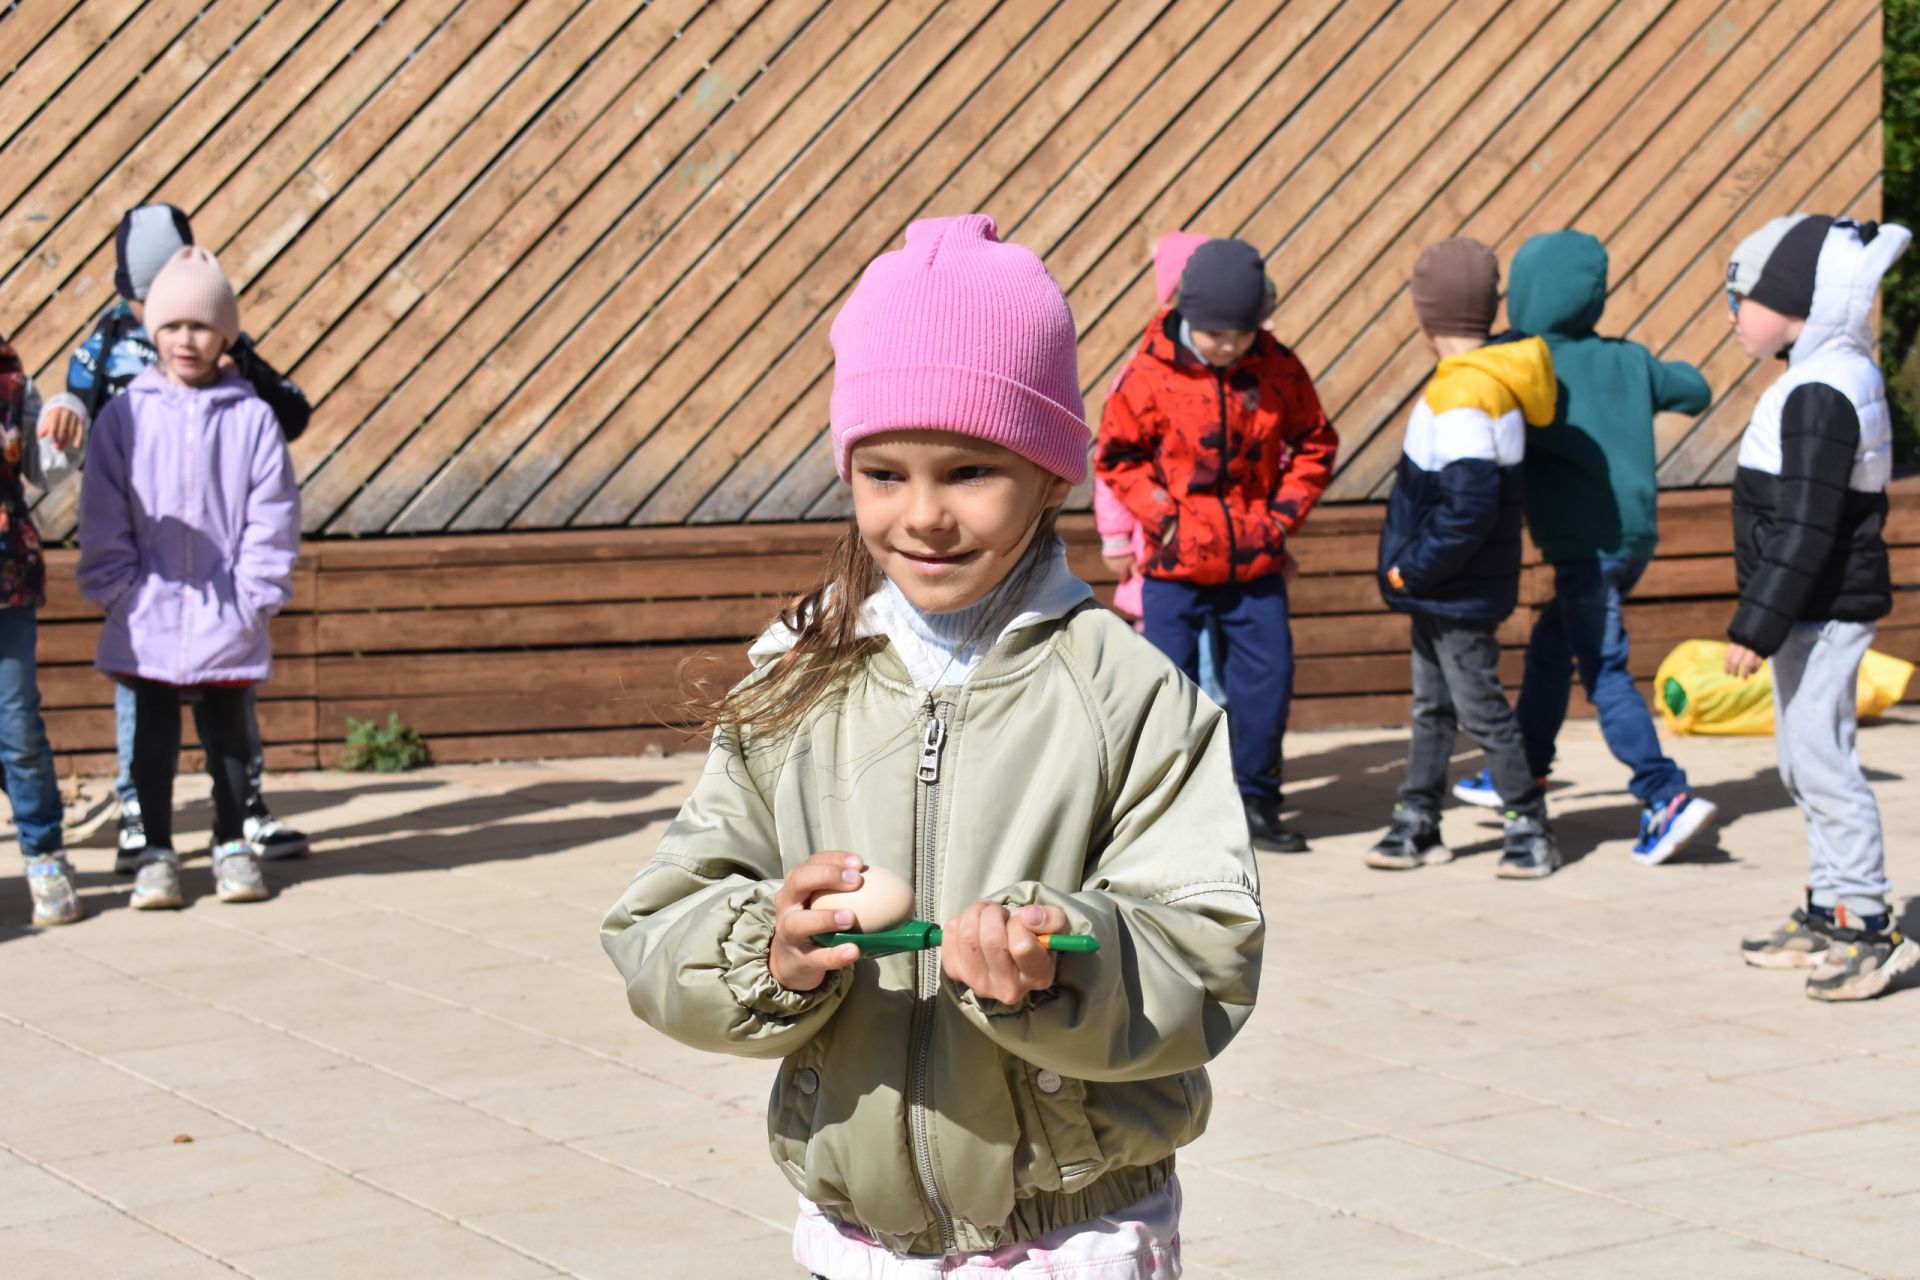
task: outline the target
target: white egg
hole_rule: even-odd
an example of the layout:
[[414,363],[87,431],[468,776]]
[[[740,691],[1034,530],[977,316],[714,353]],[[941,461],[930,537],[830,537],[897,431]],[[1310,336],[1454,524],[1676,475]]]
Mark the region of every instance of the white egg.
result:
[[855,922],[850,931],[871,933],[887,930],[909,919],[913,904],[912,886],[898,874],[881,867],[868,867],[863,872],[862,884],[855,889],[816,895],[809,904],[811,908],[821,910],[846,910],[853,913]]

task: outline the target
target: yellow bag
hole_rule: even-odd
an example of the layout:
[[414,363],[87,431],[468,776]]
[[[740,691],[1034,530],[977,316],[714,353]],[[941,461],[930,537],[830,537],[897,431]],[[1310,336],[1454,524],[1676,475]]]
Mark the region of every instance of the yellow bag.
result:
[[[1774,731],[1771,665],[1766,665],[1752,678],[1742,681],[1724,673],[1725,642],[1692,640],[1680,643],[1660,665],[1655,680],[1658,702],[1668,726],[1675,733],[1713,735],[1771,735]],[[1916,666],[1912,663],[1869,649],[1862,661],[1858,675],[1857,710],[1861,720],[1879,715],[1901,700]]]

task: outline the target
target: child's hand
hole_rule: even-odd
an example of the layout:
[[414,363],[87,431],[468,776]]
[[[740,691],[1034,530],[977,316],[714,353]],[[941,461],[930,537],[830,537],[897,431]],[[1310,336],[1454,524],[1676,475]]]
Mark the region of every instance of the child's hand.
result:
[[58,407],[47,410],[42,416],[37,433],[39,437],[52,439],[57,446],[68,451],[78,449],[84,438],[84,428],[79,417],[69,409]]
[[974,902],[962,915],[942,926],[941,968],[948,978],[982,997],[1010,1005],[1030,993],[1053,986],[1056,974],[1056,956],[1039,944],[1039,935],[1068,932],[1070,925],[1065,913],[1057,907],[1026,906],[1010,911],[999,903]]
[[817,894],[850,890],[859,887],[864,861],[857,855],[835,851],[817,852],[788,875],[775,895],[776,926],[768,957],[769,969],[775,981],[788,990],[800,992],[816,990],[830,972],[847,967],[859,960],[860,948],[851,942],[834,948],[822,948],[813,942],[814,935],[850,929],[855,920],[851,911],[810,910],[806,904]]
[[1724,670],[1727,675],[1744,680],[1757,673],[1764,664],[1765,659],[1751,649],[1737,643],[1730,643],[1725,651],[1724,662]]
[[1123,584],[1133,577],[1137,568],[1135,558],[1130,553],[1123,556],[1103,556],[1103,562],[1109,571],[1114,574],[1117,582]]

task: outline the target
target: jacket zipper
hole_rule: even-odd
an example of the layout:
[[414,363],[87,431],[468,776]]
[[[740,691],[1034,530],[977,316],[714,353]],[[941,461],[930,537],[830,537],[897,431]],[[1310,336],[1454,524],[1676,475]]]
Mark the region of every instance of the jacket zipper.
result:
[[1226,490],[1229,477],[1229,459],[1230,431],[1225,393],[1225,371],[1214,369],[1222,434],[1220,452],[1221,458],[1217,494],[1222,510],[1228,549],[1228,584],[1234,581],[1237,558],[1237,545]]
[[[939,1192],[932,1158],[928,1065],[932,1051],[933,1017],[941,973],[938,952],[928,948],[917,953],[916,999],[914,1009],[913,1054],[908,1121],[913,1154],[922,1189],[939,1222],[944,1253],[957,1249],[954,1221]],[[921,788],[922,818],[915,878],[916,889],[925,891],[925,899],[916,904],[923,918],[930,918],[935,904],[932,899],[937,869],[937,829],[942,754],[948,729],[941,708],[929,695],[917,775]]]

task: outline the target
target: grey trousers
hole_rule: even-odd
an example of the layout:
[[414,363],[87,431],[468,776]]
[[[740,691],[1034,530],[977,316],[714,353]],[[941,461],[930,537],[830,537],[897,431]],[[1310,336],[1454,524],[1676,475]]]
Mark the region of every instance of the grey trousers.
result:
[[1406,808],[1436,816],[1442,803],[1457,729],[1463,726],[1485,752],[1504,809],[1523,816],[1545,818],[1543,788],[1528,767],[1518,723],[1498,677],[1499,643],[1493,630],[1417,614],[1412,616],[1412,732],[1406,778],[1399,795]]
[[1810,856],[1809,884],[1814,904],[1825,907],[1840,905],[1862,916],[1887,912],[1890,886],[1886,877],[1882,826],[1876,799],[1864,775],[1856,748],[1858,668],[1875,635],[1875,624],[1832,620],[1796,623],[1771,661],[1779,774],[1787,790],[1805,818]]

